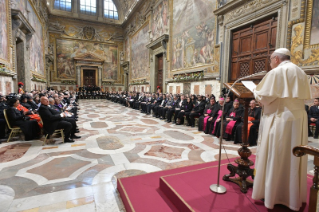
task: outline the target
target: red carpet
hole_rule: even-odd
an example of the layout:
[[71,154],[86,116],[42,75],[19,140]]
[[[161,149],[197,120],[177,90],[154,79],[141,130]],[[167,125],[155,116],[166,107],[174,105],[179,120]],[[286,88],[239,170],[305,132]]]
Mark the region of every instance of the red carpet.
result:
[[[272,210],[267,210],[264,206],[262,201],[255,201],[251,199],[252,188],[245,194],[241,193],[237,185],[230,182],[220,181],[221,185],[225,186],[228,191],[224,194],[216,194],[210,191],[209,186],[217,182],[217,168],[218,162],[211,162],[197,165],[168,170],[130,177],[118,179],[118,189],[124,204],[127,211],[142,211],[153,212],[158,211],[162,212],[175,211],[199,211],[203,212],[210,211],[216,211],[220,212],[229,211],[290,211],[288,208],[278,205]],[[221,176],[230,172],[227,169],[228,160],[223,160],[221,168]],[[308,176],[308,191],[312,183],[312,177]],[[304,204],[300,211],[308,211],[308,205]],[[254,156],[250,158],[254,161]]]

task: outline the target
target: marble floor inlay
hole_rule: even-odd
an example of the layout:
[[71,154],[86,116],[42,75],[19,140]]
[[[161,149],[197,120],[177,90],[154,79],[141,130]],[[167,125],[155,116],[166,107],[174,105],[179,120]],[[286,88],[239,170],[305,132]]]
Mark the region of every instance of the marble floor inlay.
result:
[[[132,176],[169,169],[198,164],[218,160],[219,146],[219,140],[196,129],[181,125],[177,126],[137,111],[106,100],[80,100],[79,118],[77,123],[80,130],[81,139],[77,139],[75,143],[58,143],[42,146],[41,140],[25,141],[20,141],[15,138],[13,142],[6,143],[4,139],[0,147],[0,212],[23,211],[30,211],[45,212],[49,211],[78,212],[105,211],[109,212],[126,211],[116,188],[116,180],[119,178]],[[238,157],[237,151],[239,146],[227,141],[222,141],[227,153],[222,149],[222,159]],[[308,157],[308,173],[313,174],[313,157]],[[309,145],[319,147],[319,139],[310,139]],[[257,148],[252,146],[251,151],[255,154]]]

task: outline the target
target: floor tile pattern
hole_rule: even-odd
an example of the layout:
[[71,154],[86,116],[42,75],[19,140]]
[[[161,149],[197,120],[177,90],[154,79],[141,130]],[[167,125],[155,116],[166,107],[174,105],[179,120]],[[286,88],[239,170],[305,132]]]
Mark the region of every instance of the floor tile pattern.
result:
[[[41,140],[27,141],[20,141],[18,137],[9,143],[3,142],[0,146],[0,212],[13,211],[31,211],[42,212],[53,211],[70,212],[105,211],[110,212],[125,211],[123,204],[116,189],[116,180],[119,178],[186,166],[218,160],[219,140],[216,138],[197,131],[197,129],[179,125],[174,125],[141,113],[137,111],[106,100],[80,100],[80,106],[78,124],[82,138],[73,143],[61,143],[61,138],[54,138],[51,144],[43,146]],[[223,141],[222,159],[237,157],[239,145],[235,145],[231,142]],[[309,157],[308,168],[309,173],[313,173],[313,158]],[[310,144],[319,148],[319,141],[310,138]],[[256,148],[252,147],[252,153],[256,153]]]

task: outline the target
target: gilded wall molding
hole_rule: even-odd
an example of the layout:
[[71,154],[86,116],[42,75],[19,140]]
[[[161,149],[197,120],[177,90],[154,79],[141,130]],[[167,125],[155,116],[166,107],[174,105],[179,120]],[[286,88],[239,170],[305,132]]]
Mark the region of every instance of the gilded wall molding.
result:
[[1,63],[5,64],[8,69],[14,71],[15,71],[15,69],[13,65],[13,59],[12,61],[13,55],[12,36],[11,16],[11,6],[10,0],[5,0],[5,4],[7,23],[7,33],[6,31],[7,39],[7,50],[6,48],[7,54],[8,59],[0,58],[0,63]]

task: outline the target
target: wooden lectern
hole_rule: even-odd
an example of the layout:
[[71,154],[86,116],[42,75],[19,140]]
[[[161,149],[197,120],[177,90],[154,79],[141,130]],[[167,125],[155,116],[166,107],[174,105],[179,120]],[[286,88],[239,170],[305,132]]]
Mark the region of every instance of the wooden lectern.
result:
[[[225,86],[233,92],[236,96],[244,101],[245,110],[244,111],[244,125],[242,129],[243,130],[242,135],[242,147],[238,149],[238,153],[241,157],[234,161],[239,165],[237,166],[230,164],[228,164],[227,168],[230,172],[230,174],[222,176],[224,181],[229,181],[235,183],[240,186],[241,192],[246,193],[248,188],[253,186],[253,182],[247,179],[250,175],[254,180],[254,169],[251,169],[250,166],[254,165],[254,161],[248,160],[252,153],[248,146],[248,137],[247,133],[248,129],[248,111],[250,102],[254,97],[253,93],[248,89],[241,83],[237,83],[232,87],[233,83],[224,83]],[[240,177],[237,178],[233,178],[236,174]]]

